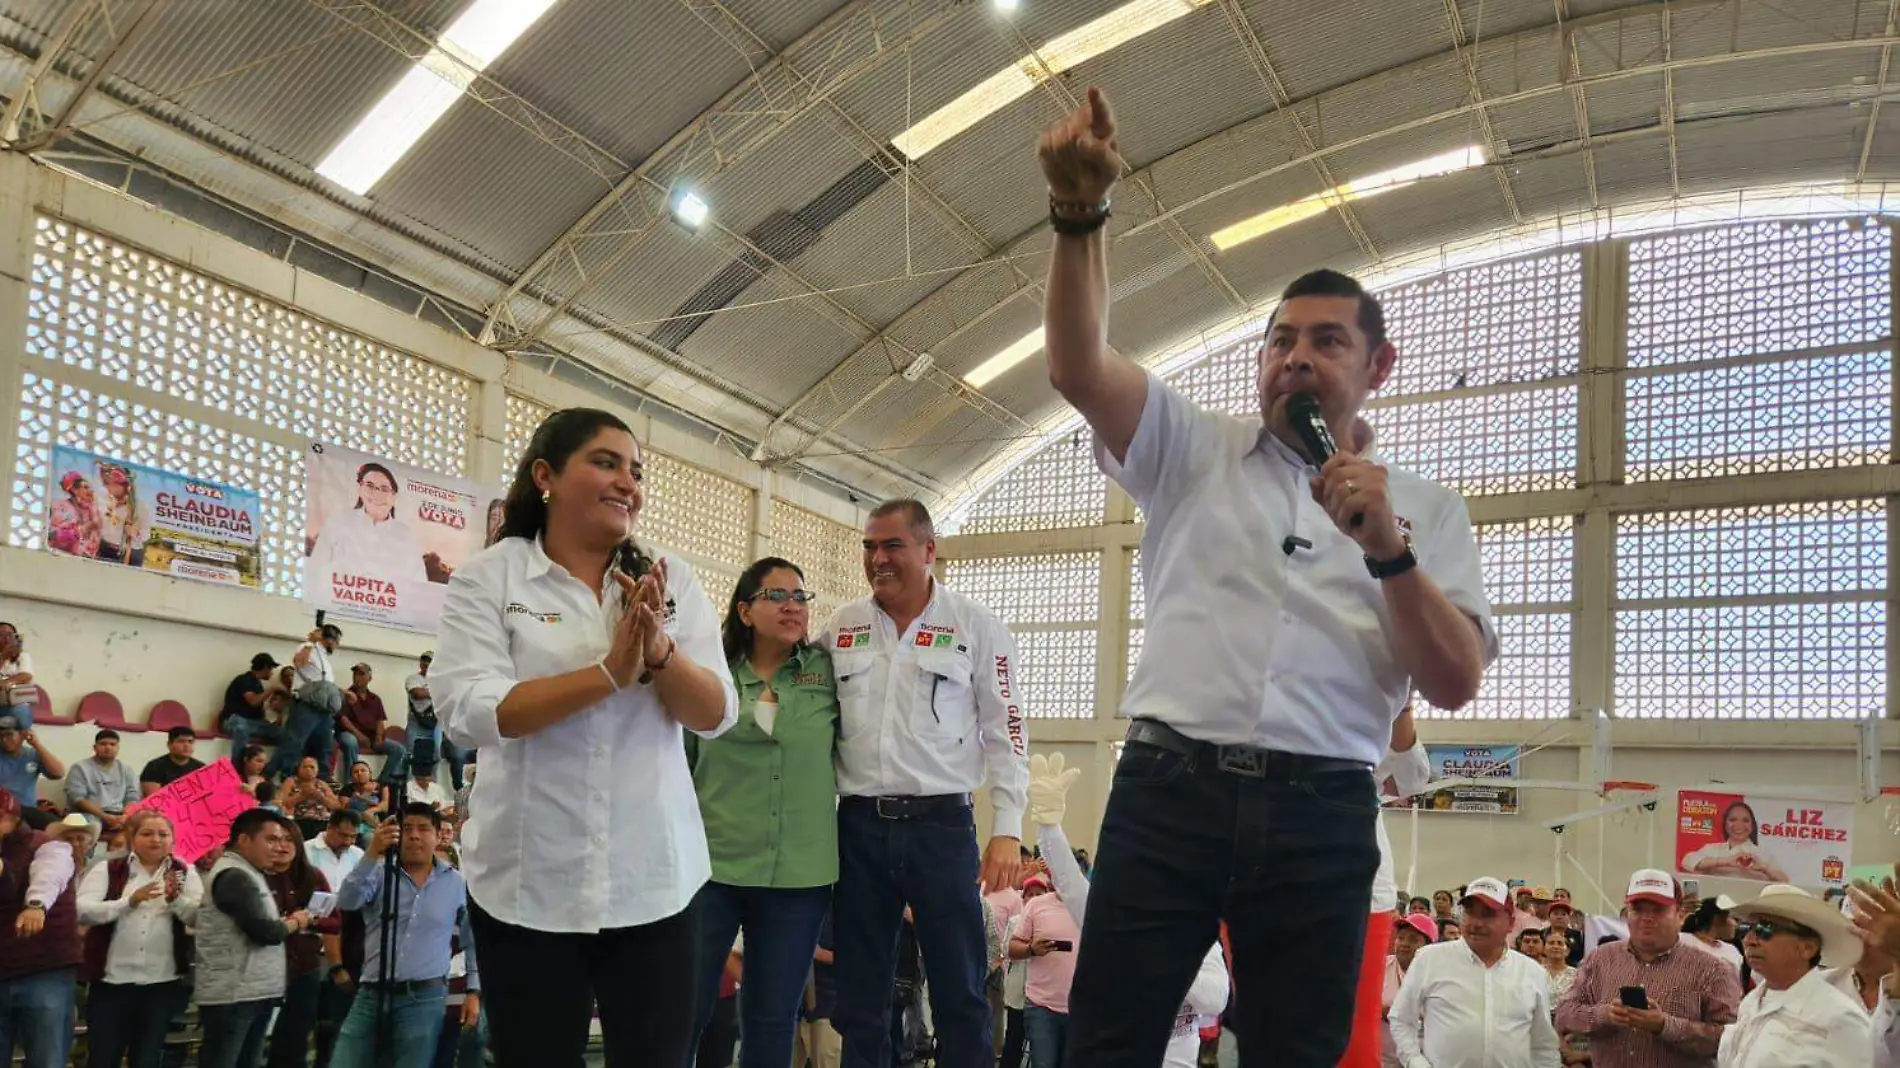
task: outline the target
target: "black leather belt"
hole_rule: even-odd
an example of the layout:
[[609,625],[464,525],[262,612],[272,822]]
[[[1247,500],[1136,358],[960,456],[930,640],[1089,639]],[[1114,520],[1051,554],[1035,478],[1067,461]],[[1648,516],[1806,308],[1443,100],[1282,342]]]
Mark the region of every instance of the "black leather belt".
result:
[[371,982],[361,984],[366,988],[373,990],[387,990],[399,994],[408,994],[445,988],[447,981],[441,978],[393,982],[386,984]]
[[972,797],[966,793],[938,795],[883,797],[847,796],[841,799],[840,806],[870,807],[878,818],[890,820],[905,820],[957,814],[972,808]]
[[1132,721],[1126,737],[1127,742],[1151,745],[1189,758],[1197,762],[1206,761],[1221,771],[1253,778],[1297,778],[1303,775],[1349,771],[1370,772],[1370,766],[1360,761],[1285,752],[1247,745],[1222,745],[1192,739],[1155,719],[1137,719]]

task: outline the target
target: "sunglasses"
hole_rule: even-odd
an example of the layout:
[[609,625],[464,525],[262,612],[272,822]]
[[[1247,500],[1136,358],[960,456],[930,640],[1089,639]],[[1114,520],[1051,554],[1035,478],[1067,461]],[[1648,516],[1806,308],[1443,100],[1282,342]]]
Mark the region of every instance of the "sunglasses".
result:
[[1812,929],[1790,921],[1780,921],[1762,920],[1751,924],[1738,925],[1739,932],[1744,936],[1751,933],[1760,941],[1767,941],[1779,934],[1789,934],[1801,938],[1818,939],[1820,935]]
[[816,595],[806,590],[763,589],[752,595],[751,601],[768,601],[775,604],[782,604],[789,601],[799,604],[806,604],[816,599]]

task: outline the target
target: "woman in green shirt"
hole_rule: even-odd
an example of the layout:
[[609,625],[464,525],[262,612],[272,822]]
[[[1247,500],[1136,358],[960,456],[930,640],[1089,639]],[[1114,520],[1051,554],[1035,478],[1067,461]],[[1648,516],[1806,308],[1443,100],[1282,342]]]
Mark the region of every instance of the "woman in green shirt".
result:
[[717,1003],[722,970],[737,936],[743,934],[742,1068],[785,1068],[790,1063],[796,1016],[837,875],[836,784],[832,760],[840,711],[828,652],[808,642],[811,598],[798,566],[776,557],[759,560],[746,570],[733,590],[724,624],[724,647],[739,695],[739,721],[715,740],[688,735],[689,756],[712,862],[712,878],[698,895],[702,936],[698,1028],[703,1031]]

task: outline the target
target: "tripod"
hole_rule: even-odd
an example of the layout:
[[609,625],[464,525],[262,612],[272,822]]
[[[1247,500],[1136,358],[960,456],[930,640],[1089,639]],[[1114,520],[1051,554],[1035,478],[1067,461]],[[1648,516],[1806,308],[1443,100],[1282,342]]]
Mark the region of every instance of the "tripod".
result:
[[395,1048],[392,1006],[394,978],[396,974],[396,956],[399,939],[397,929],[398,912],[397,895],[403,874],[400,859],[404,837],[402,812],[407,803],[407,780],[397,780],[389,783],[391,813],[387,818],[396,820],[398,830],[397,842],[384,854],[381,893],[379,899],[380,935],[377,998],[377,1021],[371,1063],[380,1065],[385,1054],[393,1056]]

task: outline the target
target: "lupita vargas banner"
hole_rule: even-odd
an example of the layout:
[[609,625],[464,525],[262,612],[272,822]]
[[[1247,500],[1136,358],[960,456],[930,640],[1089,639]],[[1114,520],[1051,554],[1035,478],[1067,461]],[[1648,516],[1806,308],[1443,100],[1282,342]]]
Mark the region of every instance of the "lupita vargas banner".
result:
[[1762,883],[1788,883],[1813,889],[1843,886],[1851,853],[1853,804],[1686,790],[1679,793],[1676,853],[1682,875],[1739,879]]
[[[1457,778],[1512,780],[1517,779],[1521,747],[1516,745],[1426,745],[1426,751],[1433,781]],[[1411,799],[1411,806],[1427,811],[1503,814],[1516,814],[1519,810],[1518,790],[1515,786],[1478,784],[1451,787],[1422,794]]]
[[422,632],[434,632],[451,573],[482,547],[485,527],[482,510],[488,496],[473,481],[434,473],[338,446],[315,443],[306,451],[307,513],[304,602],[334,617],[367,621]]
[[262,510],[257,494],[219,483],[62,446],[53,447],[45,533],[48,546],[55,552],[207,582],[259,587],[260,563],[257,542]]

